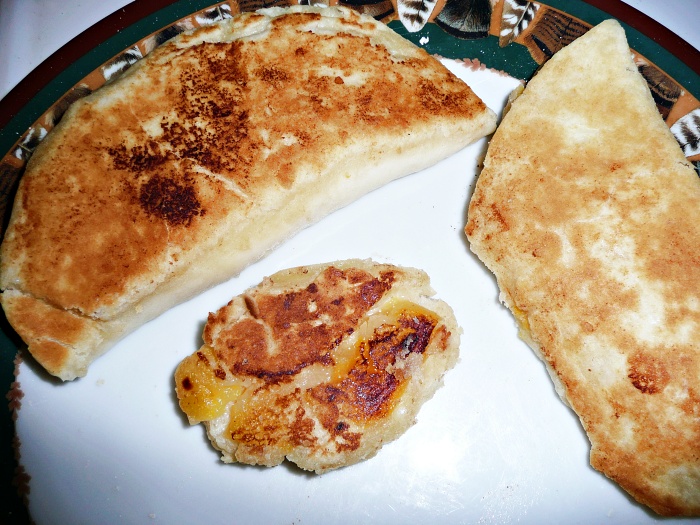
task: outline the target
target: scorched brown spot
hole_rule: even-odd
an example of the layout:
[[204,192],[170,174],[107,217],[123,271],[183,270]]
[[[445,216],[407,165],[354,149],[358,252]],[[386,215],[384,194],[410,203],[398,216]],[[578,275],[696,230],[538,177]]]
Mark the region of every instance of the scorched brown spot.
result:
[[399,386],[399,382],[394,375],[387,373],[373,373],[360,369],[352,370],[349,378],[342,383],[346,394],[345,400],[350,410],[348,415],[354,419],[361,421],[376,417],[381,417],[388,414],[392,407],[392,396]]
[[341,403],[346,402],[348,396],[344,390],[335,386],[326,384],[317,386],[306,393],[308,403],[314,406],[319,422],[332,436],[333,446],[336,452],[351,451],[359,448],[362,440],[362,434],[350,430],[350,425],[343,419]]
[[491,204],[491,216],[499,226],[500,225],[502,231],[507,231],[511,229],[507,221],[503,215],[501,211],[496,204]]
[[204,214],[197,196],[195,189],[192,184],[181,184],[172,179],[159,175],[155,175],[141,187],[139,195],[139,204],[147,213],[167,222],[171,226],[189,226],[194,217]]
[[228,430],[232,439],[243,444],[255,453],[260,453],[268,447],[278,447],[282,450],[298,446],[314,446],[316,439],[313,434],[314,422],[308,418],[304,409],[300,404],[300,390],[296,389],[288,395],[279,396],[271,403],[252,402],[255,406],[244,414],[240,414],[231,420]]
[[123,144],[108,148],[107,151],[111,158],[114,168],[120,170],[127,170],[136,173],[152,170],[165,163],[168,159],[168,154],[160,152],[157,144],[153,141],[148,141],[143,145],[139,145],[132,148],[128,148]]
[[362,360],[362,367],[377,373],[386,370],[391,365],[395,364],[398,358],[404,358],[410,353],[423,353],[427,347],[435,322],[422,316],[404,317],[399,319],[398,326],[392,325],[384,325],[376,329],[372,339],[362,346],[360,353]]
[[401,327],[410,332],[403,341],[401,345],[403,349],[409,352],[422,353],[426,350],[436,323],[435,321],[424,316],[411,316],[402,318],[400,321]]
[[420,87],[419,96],[420,102],[426,111],[437,114],[441,112],[445,112],[449,113],[457,111],[464,106],[468,96],[468,94],[461,92],[447,93],[443,90],[439,89],[434,83],[427,81],[422,81]]
[[406,379],[403,370],[393,368],[397,361],[404,359],[411,353],[421,354],[426,350],[436,322],[424,316],[402,315],[397,325],[382,325],[376,329],[371,339],[360,343],[358,357],[347,377],[336,383],[325,383],[311,390],[311,395],[315,402],[323,407],[323,426],[334,433],[348,428],[344,420],[365,422],[371,419],[384,417],[393,410],[395,394],[400,391]]
[[275,67],[262,67],[256,71],[256,75],[260,77],[260,79],[277,87],[282,83],[289,80],[289,75],[283,70],[279,68]]
[[661,392],[669,382],[670,377],[663,362],[647,354],[639,353],[629,358],[629,370],[628,377],[631,381],[634,387],[644,394],[655,394]]
[[[205,330],[205,341],[215,348],[219,357],[233,373],[257,377],[269,382],[287,381],[304,368],[314,364],[333,365],[331,353],[353,329],[358,321],[391,287],[395,277],[390,271],[377,278],[365,272],[330,267],[313,282],[301,289],[267,295],[250,294],[245,297],[246,308],[255,319],[243,319],[215,335]],[[268,348],[268,329],[278,345],[274,348]]]

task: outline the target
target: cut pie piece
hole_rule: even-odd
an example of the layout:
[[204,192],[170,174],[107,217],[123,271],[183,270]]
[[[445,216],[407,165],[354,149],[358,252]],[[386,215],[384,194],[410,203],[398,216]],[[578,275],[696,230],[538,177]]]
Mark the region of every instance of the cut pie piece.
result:
[[222,452],[222,461],[274,466],[287,459],[304,469],[320,473],[364,460],[376,454],[382,445],[396,439],[412,425],[422,404],[431,397],[442,383],[442,375],[454,366],[458,358],[460,332],[450,306],[434,298],[427,274],[419,270],[378,263],[368,260],[350,260],[280,271],[234,299],[209,318],[203,332],[204,346],[181,362],[174,376],[180,406],[192,424],[203,423],[214,447]]

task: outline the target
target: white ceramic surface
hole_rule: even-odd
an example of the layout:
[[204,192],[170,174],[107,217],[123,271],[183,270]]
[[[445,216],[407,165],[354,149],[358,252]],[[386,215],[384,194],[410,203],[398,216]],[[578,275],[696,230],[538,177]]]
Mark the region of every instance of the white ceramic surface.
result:
[[[542,364],[517,337],[514,319],[498,302],[495,281],[468,250],[463,233],[467,200],[487,141],[483,140],[432,168],[387,185],[307,229],[239,276],[172,310],[130,336],[94,364],[86,378],[58,386],[25,363],[18,376],[25,394],[17,425],[21,441],[22,463],[31,477],[30,511],[38,524],[66,523],[259,524],[428,523],[637,524],[655,521],[610,481],[588,467],[588,442],[575,415],[558,398]],[[369,461],[317,477],[285,465],[271,469],[222,464],[206,440],[202,427],[188,427],[174,400],[172,374],[179,361],[199,347],[202,319],[246,288],[281,268],[353,257],[363,257],[426,269],[438,296],[452,305],[463,328],[460,363],[446,375],[444,387],[422,408],[415,426]],[[460,64],[451,65],[491,107],[499,111],[516,81],[486,71],[474,72]]]

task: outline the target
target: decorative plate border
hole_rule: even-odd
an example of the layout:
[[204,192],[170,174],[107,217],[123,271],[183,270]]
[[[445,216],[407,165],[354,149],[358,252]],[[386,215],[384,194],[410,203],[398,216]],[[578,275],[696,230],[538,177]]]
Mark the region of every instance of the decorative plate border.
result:
[[[623,21],[638,67],[647,80],[658,107],[689,159],[700,164],[700,52],[651,19],[619,1],[604,0],[532,2],[521,0],[432,0],[432,13],[417,22],[406,16],[405,0],[329,0],[333,4],[345,5],[384,21],[400,34],[434,54],[457,59],[469,57],[474,65],[503,70],[526,81],[556,51],[604,19],[615,17],[636,22],[634,27]],[[213,23],[241,12],[270,6],[315,2],[311,0],[233,0],[211,4],[211,0],[151,0],[119,11],[94,26],[68,44],[28,76],[0,102],[0,152],[6,152],[0,163],[0,236],[3,232],[15,187],[33,150],[60,119],[70,103],[109,82],[164,41],[182,31]],[[23,481],[13,454],[14,410],[22,399],[8,396],[9,410],[4,412],[0,432],[2,485],[9,488],[12,482]],[[18,345],[4,315],[0,314],[0,348],[5,354],[0,360],[0,383],[11,387],[15,373],[14,353]],[[12,503],[10,512],[16,524],[27,518],[19,501]],[[637,29],[663,36],[659,39],[685,60],[681,59]],[[469,19],[463,15],[464,5],[480,5],[476,15]],[[85,41],[97,43],[88,54],[83,54]],[[162,20],[174,21],[164,27]],[[55,102],[48,107],[47,100]]]

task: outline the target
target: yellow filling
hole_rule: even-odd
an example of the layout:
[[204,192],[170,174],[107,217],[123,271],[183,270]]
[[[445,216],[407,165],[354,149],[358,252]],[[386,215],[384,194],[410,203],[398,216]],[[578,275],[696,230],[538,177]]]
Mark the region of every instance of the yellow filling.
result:
[[436,317],[434,313],[410,301],[400,298],[392,298],[381,302],[367,313],[357,329],[352,335],[341,342],[332,354],[335,364],[332,372],[331,383],[337,383],[348,377],[350,371],[362,356],[362,350],[367,348],[369,342],[373,337],[376,329],[383,325],[388,326],[397,325],[401,316],[419,315],[435,321]]
[[246,389],[240,384],[236,384],[235,380],[224,377],[217,377],[215,370],[211,364],[216,364],[216,358],[211,348],[205,345],[197,352],[189,356],[181,362],[175,373],[176,391],[180,406],[193,424],[198,422],[211,420],[223,414],[227,405],[238,398]]
[[529,338],[531,333],[531,328],[527,317],[526,312],[514,305],[511,305],[510,308],[518,324],[521,333],[521,337],[525,339]]
[[[243,395],[247,390],[242,378],[237,378],[220,368],[213,349],[205,345],[197,352],[182,360],[175,373],[176,390],[180,406],[192,424],[212,420],[224,414],[226,409],[230,407],[230,428],[234,429],[246,424],[251,403],[250,395]],[[403,298],[391,298],[378,304],[368,312],[352,335],[346,338],[333,350],[332,357],[335,364],[333,367],[314,365],[298,373],[295,379],[295,385],[303,390],[308,390],[323,383],[338,384],[349,377],[351,370],[363,361],[369,363],[372,374],[373,361],[368,355],[369,344],[379,327],[398,325],[400,317],[421,316],[437,321],[436,314]]]

